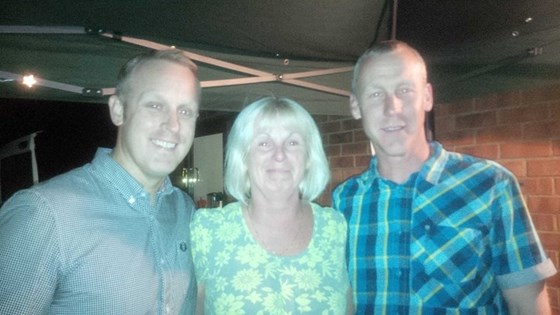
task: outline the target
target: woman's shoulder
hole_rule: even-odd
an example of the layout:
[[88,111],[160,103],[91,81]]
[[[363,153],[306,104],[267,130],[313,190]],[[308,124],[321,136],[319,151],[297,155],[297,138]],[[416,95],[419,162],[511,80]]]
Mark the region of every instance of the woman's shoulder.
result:
[[194,215],[193,222],[204,224],[205,223],[213,224],[225,221],[229,221],[241,214],[240,210],[241,206],[239,202],[232,202],[223,207],[219,208],[200,208],[195,211]]
[[340,221],[344,221],[345,219],[342,213],[338,211],[331,207],[323,206],[320,205],[315,203],[311,203],[312,208],[315,215],[323,218],[333,220]]

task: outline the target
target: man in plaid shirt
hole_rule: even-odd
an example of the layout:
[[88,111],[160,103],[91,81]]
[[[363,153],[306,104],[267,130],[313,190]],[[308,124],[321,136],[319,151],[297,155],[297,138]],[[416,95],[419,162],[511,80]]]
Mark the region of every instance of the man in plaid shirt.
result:
[[432,109],[433,95],[424,60],[417,51],[405,43],[393,40],[381,43],[365,52],[355,65],[350,100],[351,113],[355,119],[360,119],[375,151],[368,170],[343,182],[333,193],[334,207],[343,212],[349,222],[348,249],[348,265],[357,314],[551,314],[544,280],[557,272],[544,251],[532,223],[516,178],[508,170],[494,162],[447,151],[437,142],[428,140],[425,135],[425,114]]

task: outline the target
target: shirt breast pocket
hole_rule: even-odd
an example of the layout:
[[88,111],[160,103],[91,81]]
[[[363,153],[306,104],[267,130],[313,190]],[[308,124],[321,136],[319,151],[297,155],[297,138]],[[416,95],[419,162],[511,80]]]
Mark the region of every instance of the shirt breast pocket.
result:
[[487,248],[483,230],[478,228],[468,227],[463,227],[459,228],[442,225],[426,225],[424,228],[424,233],[413,242],[412,249],[413,262],[417,265],[412,269],[417,273],[424,273],[424,277],[438,280],[443,284],[463,283],[475,280],[482,272],[491,267],[484,262],[491,262],[491,257],[486,256],[491,254],[484,249]]

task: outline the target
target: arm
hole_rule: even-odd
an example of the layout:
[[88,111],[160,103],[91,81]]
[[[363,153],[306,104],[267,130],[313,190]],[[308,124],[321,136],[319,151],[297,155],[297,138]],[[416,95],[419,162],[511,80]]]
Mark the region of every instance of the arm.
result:
[[353,287],[349,287],[348,289],[347,298],[347,314],[349,315],[356,314],[354,313],[355,311],[353,301],[352,288]]
[[204,285],[203,287],[200,283],[198,286],[197,298],[196,311],[195,315],[203,315],[204,313],[204,306],[205,294]]
[[536,314],[543,315],[550,315],[551,311],[547,292],[544,281],[539,281],[539,282],[511,289],[503,290],[502,292],[508,306],[509,310],[512,315],[532,315]]
[[31,193],[20,193],[6,203],[0,210],[0,314],[40,314],[48,312],[56,288],[58,271],[59,253],[54,220],[47,209],[37,196]]

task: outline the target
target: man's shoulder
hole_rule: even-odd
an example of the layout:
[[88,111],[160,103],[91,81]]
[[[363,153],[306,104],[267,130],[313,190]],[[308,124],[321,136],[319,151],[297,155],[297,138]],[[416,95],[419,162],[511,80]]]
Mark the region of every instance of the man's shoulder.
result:
[[369,175],[369,173],[368,175],[369,169],[357,174],[352,175],[336,185],[333,191],[333,194],[343,194],[345,190],[352,189],[358,187],[361,183],[365,181]]
[[464,153],[456,152],[448,152],[448,157],[447,162],[445,166],[447,169],[466,170],[464,169],[474,168],[482,170],[486,172],[504,174],[510,174],[509,170],[497,162],[492,160]]

